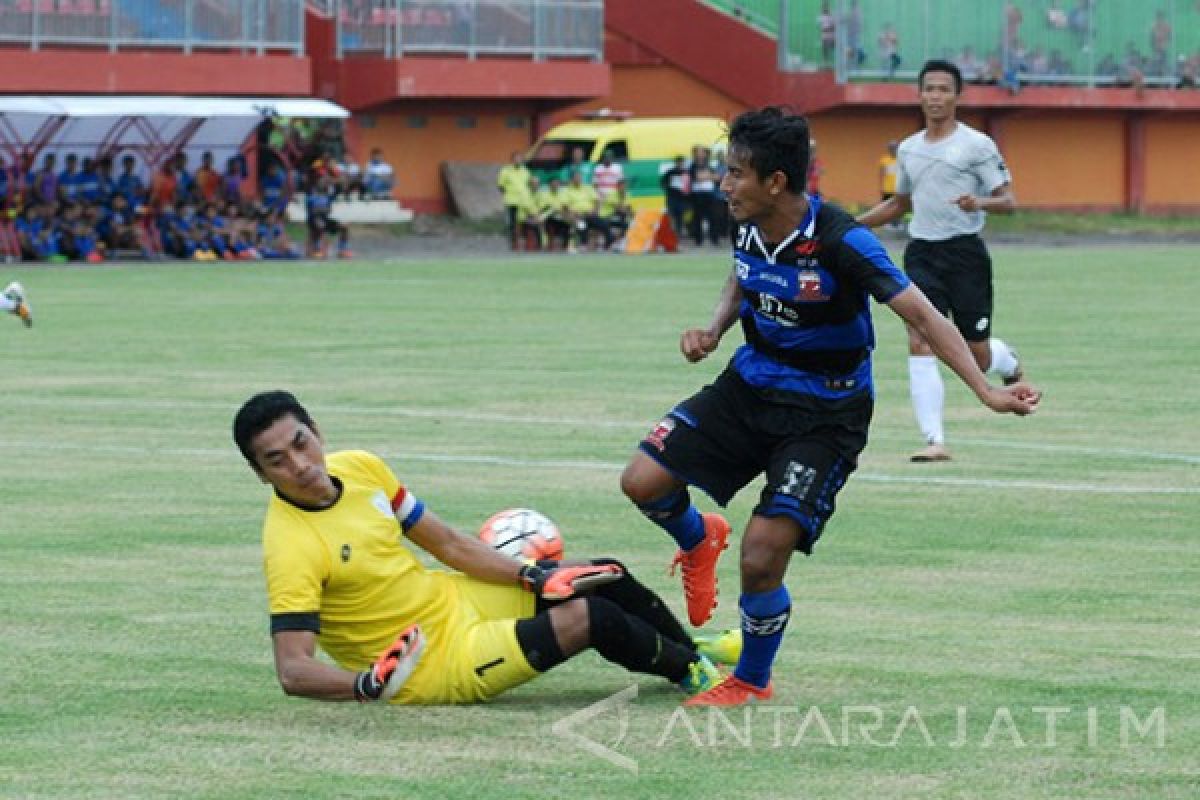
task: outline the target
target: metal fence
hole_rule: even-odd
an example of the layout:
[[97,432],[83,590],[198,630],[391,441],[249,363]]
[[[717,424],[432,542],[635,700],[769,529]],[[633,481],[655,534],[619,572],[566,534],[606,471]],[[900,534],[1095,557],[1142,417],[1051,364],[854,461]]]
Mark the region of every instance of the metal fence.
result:
[[[957,62],[969,81],[1001,84],[1016,89],[1023,85],[1114,85],[1195,86],[1200,72],[1200,3],[1192,0],[1014,0],[788,0],[706,0],[711,4],[779,38],[780,65],[793,70],[834,69],[839,80],[913,80],[921,65],[929,58],[943,58]],[[834,39],[822,41],[821,20],[823,14]]]
[[454,53],[473,57],[480,54],[505,54],[526,55],[536,59],[559,57],[580,57],[598,61],[603,58],[604,0],[341,0],[337,12],[338,56],[361,54],[399,57],[407,53]]
[[114,51],[124,47],[166,47],[184,49],[228,49],[248,51],[282,50],[301,54],[304,49],[304,0],[0,0],[0,42],[21,44],[36,50],[45,45],[78,45],[103,47]]

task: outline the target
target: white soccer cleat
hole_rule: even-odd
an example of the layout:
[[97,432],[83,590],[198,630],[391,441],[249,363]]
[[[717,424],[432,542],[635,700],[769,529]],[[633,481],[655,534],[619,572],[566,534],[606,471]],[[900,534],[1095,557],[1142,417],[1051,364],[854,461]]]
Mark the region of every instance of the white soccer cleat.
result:
[[20,318],[26,327],[31,327],[33,323],[31,307],[28,302],[22,285],[16,281],[12,281],[4,290],[3,294],[14,305],[10,313],[12,313]]

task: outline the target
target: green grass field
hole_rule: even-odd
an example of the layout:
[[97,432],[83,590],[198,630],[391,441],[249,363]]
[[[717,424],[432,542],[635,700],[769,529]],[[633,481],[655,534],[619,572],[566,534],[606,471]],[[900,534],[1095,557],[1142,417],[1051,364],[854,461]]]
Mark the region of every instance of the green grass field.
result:
[[[615,554],[681,611],[681,591],[664,573],[673,546],[619,495],[618,472],[642,434],[663,412],[719,371],[740,336],[733,332],[714,359],[691,367],[677,355],[678,331],[706,319],[728,266],[723,256],[227,265],[166,264],[85,268],[8,267],[30,292],[38,322],[30,332],[4,319],[0,408],[0,797],[9,798],[946,798],[1194,798],[1200,795],[1200,638],[1197,627],[1200,509],[1200,276],[1192,249],[1143,247],[1082,249],[997,248],[998,334],[1016,344],[1047,397],[1039,414],[1025,420],[992,416],[955,383],[948,386],[948,431],[956,462],[917,466],[904,459],[919,444],[910,418],[902,327],[886,309],[878,313],[878,411],[871,443],[814,557],[793,562],[788,582],[796,607],[776,672],[777,699],[742,714],[677,713],[680,694],[650,677],[632,677],[589,653],[485,707],[404,709],[316,703],[283,696],[271,665],[258,537],[266,492],[238,457],[228,434],[232,412],[254,390],[289,387],[312,409],[331,447],[374,448],[440,516],[469,531],[496,509],[527,504],[558,520],[571,555]],[[736,555],[720,564],[724,598],[713,627],[736,625]],[[610,761],[558,734],[569,714],[596,712],[571,728],[620,756]],[[758,493],[752,488],[728,509],[738,530]]]

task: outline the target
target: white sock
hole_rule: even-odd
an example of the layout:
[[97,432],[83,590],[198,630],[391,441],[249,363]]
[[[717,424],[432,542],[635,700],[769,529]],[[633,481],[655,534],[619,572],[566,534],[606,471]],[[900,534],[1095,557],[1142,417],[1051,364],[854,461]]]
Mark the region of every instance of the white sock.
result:
[[1004,378],[1009,378],[1013,376],[1018,366],[1018,361],[1010,347],[1003,341],[994,337],[989,340],[991,359],[987,372],[995,373]]
[[928,444],[944,444],[943,412],[945,391],[936,356],[909,356],[910,392],[913,408],[918,425]]

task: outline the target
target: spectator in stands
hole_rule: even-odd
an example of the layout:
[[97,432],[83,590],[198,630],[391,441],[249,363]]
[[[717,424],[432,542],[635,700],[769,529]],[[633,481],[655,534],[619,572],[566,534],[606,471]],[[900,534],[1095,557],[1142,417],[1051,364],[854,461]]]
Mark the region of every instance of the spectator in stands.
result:
[[626,180],[622,178],[618,182],[614,190],[610,192],[601,199],[599,212],[600,222],[600,231],[603,238],[603,248],[607,250],[611,249],[616,241],[623,238],[627,230],[633,215],[631,198],[628,192]]
[[688,208],[688,173],[683,155],[677,155],[672,165],[663,172],[660,178],[660,184],[664,192],[668,217],[675,232],[678,236],[682,236],[684,232],[684,218]]
[[[150,204],[155,211],[160,213],[167,212],[173,214],[178,199],[181,195],[178,191],[178,178],[175,171],[175,162],[174,159],[167,161],[153,178],[150,189]],[[167,252],[172,252],[169,247]],[[192,256],[189,251],[188,257]]]
[[1075,36],[1080,49],[1087,49],[1090,45],[1092,32],[1091,27],[1093,0],[1078,0],[1069,14],[1068,20],[1069,28]]
[[834,60],[836,52],[836,19],[831,11],[828,0],[823,0],[817,22],[819,32],[822,56],[822,65],[828,67],[834,66]]
[[146,188],[142,179],[136,172],[136,161],[132,155],[126,155],[122,160],[122,172],[116,182],[116,192],[124,196],[129,207],[135,209],[146,201]]
[[220,198],[221,190],[221,175],[215,169],[213,165],[213,155],[209,150],[202,154],[201,166],[195,172],[194,179],[196,199],[206,204],[214,202]]
[[691,234],[696,247],[702,246],[706,235],[713,246],[719,246],[721,233],[718,227],[714,209],[716,201],[716,176],[711,164],[711,154],[707,148],[696,145],[693,149],[693,157],[688,169],[689,201],[691,212]]
[[195,201],[197,197],[194,176],[187,170],[188,158],[186,152],[180,151],[175,155],[173,162],[176,181],[176,198]]
[[263,258],[272,259],[296,259],[300,257],[299,248],[291,242],[287,235],[286,228],[283,221],[283,212],[260,208],[258,212],[258,220],[255,231],[256,239],[256,250]]
[[336,236],[337,256],[342,259],[353,257],[348,245],[349,233],[347,227],[332,217],[332,203],[336,192],[331,176],[324,174],[318,177],[315,184],[306,195],[306,218],[308,229],[308,256],[323,259],[326,255],[324,248],[324,236],[329,235]]
[[370,158],[364,171],[364,185],[368,199],[391,199],[395,181],[394,169],[385,159],[381,149],[376,148],[371,151]]
[[1011,0],[1005,4],[1004,10],[1005,26],[1005,46],[1011,50],[1015,48],[1020,38],[1020,29],[1023,19],[1023,15],[1021,9]]
[[82,209],[79,203],[67,199],[62,205],[57,223],[59,236],[58,240],[59,250],[66,258],[93,263],[104,261],[97,248],[97,237],[82,214]]
[[529,190],[531,174],[526,166],[523,154],[515,150],[511,155],[510,162],[499,170],[496,183],[497,189],[501,194],[506,216],[506,232],[510,240],[510,246],[515,250],[518,246],[518,230],[517,223],[520,207],[525,195]]
[[849,6],[843,16],[841,22],[845,35],[846,49],[845,53],[846,65],[849,69],[856,69],[862,66],[866,60],[866,53],[862,46],[862,32],[863,22],[862,13],[857,0],[851,0]]
[[984,73],[984,67],[979,62],[974,53],[972,46],[966,45],[955,61],[961,72],[965,82],[973,83],[982,80]]
[[57,175],[58,198],[63,201],[70,201],[74,199],[78,191],[79,178],[78,165],[78,158],[76,154],[70,153],[65,156],[64,163],[64,169]]
[[902,59],[899,53],[899,46],[898,35],[893,24],[889,22],[885,24],[877,39],[882,68],[886,71],[888,79],[893,79]]
[[1148,73],[1156,75],[1166,75],[1171,64],[1169,52],[1173,34],[1172,27],[1164,11],[1160,10],[1155,13],[1155,20],[1151,28],[1150,35],[1151,51],[1152,55],[1147,67]]
[[276,163],[269,167],[266,175],[260,183],[260,194],[263,205],[270,211],[284,211],[290,200],[290,193],[288,189],[287,180],[283,168],[280,164]]
[[246,176],[244,160],[238,157],[227,158],[226,170],[221,177],[221,188],[220,197],[226,204],[240,204],[242,200],[242,186]]
[[595,165],[593,172],[593,184],[601,201],[615,190],[618,183],[625,179],[622,165],[614,161],[611,149],[606,149],[599,164]]
[[1066,11],[1060,7],[1060,0],[1051,0],[1050,5],[1046,12],[1046,22],[1048,27],[1055,30],[1065,30],[1068,26],[1068,15]]
[[56,158],[54,153],[47,153],[43,159],[43,165],[41,169],[28,177],[27,182],[31,189],[31,195],[35,202],[42,203],[55,203],[58,199],[58,177],[55,171],[56,167]]
[[365,199],[366,189],[363,177],[362,169],[355,159],[346,151],[338,165],[341,178],[339,184],[339,195],[348,200],[355,198],[359,200]]

